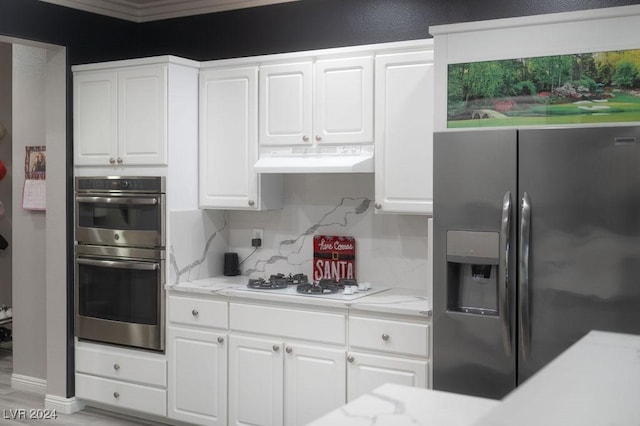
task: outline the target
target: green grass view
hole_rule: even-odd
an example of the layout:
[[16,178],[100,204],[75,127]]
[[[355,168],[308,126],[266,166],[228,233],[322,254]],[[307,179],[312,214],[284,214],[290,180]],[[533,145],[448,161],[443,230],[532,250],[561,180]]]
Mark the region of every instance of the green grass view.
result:
[[448,71],[448,128],[455,128],[579,124],[585,124],[640,121],[640,50],[621,51],[549,57],[529,58],[474,63],[450,64]]

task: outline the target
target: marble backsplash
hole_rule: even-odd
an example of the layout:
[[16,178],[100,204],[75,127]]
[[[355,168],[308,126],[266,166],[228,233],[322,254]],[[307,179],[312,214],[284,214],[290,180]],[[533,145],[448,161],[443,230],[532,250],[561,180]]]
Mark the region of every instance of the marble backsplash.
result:
[[[373,174],[285,174],[283,209],[262,212],[201,210],[170,212],[168,252],[169,272],[167,282],[171,284],[222,275],[224,253],[228,251],[239,253],[241,274],[254,277],[266,277],[274,273],[303,273],[312,276],[313,236],[317,234],[324,235],[351,236],[356,239],[356,277],[360,282],[369,281],[375,286],[424,290],[431,292],[431,274],[428,231],[429,221],[426,216],[389,214],[375,214],[373,206],[374,193]],[[264,228],[262,246],[256,250],[251,246],[253,228]]]
[[[304,273],[311,277],[313,256],[313,238],[315,234],[326,235],[351,236],[356,239],[356,277],[360,282],[369,281],[375,286],[396,287],[430,290],[431,274],[429,261],[428,220],[427,216],[387,214],[375,214],[374,209],[374,187],[372,174],[285,174],[283,209],[259,212],[239,211],[229,212],[229,251],[239,252],[242,274],[258,277],[267,277],[273,273]],[[254,227],[264,229],[263,246],[254,252],[250,244]]]

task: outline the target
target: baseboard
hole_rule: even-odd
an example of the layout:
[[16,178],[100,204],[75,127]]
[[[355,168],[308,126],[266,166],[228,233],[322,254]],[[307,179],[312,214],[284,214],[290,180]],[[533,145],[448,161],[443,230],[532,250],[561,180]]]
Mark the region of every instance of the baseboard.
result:
[[45,397],[44,404],[46,409],[54,410],[59,413],[66,414],[72,414],[81,410],[85,408],[85,404],[81,401],[74,397],[68,398],[47,394]]
[[16,374],[11,374],[11,386],[13,389],[35,393],[43,395],[46,395],[47,387],[47,381],[43,379],[27,376]]

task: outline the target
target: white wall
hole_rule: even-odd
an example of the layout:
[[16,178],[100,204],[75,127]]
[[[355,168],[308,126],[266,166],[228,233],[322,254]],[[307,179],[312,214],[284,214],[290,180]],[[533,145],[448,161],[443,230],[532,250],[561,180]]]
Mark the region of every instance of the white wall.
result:
[[46,144],[45,129],[45,76],[46,50],[14,44],[13,49],[13,189],[13,266],[13,295],[14,317],[13,327],[14,375],[46,380],[46,213],[39,211],[27,211],[22,209],[22,194],[25,175],[23,166],[25,159],[25,147],[31,145],[42,145]]
[[313,234],[354,236],[356,240],[356,276],[359,281],[369,281],[375,286],[395,287],[428,290],[430,272],[428,260],[428,220],[426,216],[375,214],[373,206],[374,192],[374,174],[285,174],[283,208],[279,210],[260,212],[229,211],[229,237],[230,251],[237,251],[241,260],[251,253],[251,234],[253,228],[264,228],[263,247],[247,259],[241,268],[243,273],[258,277],[267,277],[272,273],[306,273],[311,279],[313,251]]
[[12,153],[12,105],[11,101],[12,95],[12,49],[11,44],[0,42],[0,121],[8,131],[6,136],[0,143],[0,160],[6,165],[8,172],[6,176],[0,183],[0,200],[4,205],[5,213],[4,217],[0,218],[0,234],[10,243],[6,251],[0,251],[0,304],[11,305],[12,301],[11,283],[12,269],[12,228],[11,224],[12,208]]

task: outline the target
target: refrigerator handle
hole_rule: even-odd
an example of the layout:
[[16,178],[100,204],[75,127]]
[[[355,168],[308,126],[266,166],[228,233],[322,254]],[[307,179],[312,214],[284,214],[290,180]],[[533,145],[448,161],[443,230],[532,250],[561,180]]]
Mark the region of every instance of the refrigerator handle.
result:
[[499,291],[500,307],[502,319],[503,345],[506,356],[510,356],[512,351],[511,334],[511,316],[509,304],[509,290],[508,286],[509,278],[509,273],[508,269],[509,265],[510,237],[511,201],[511,192],[507,191],[504,196],[502,209],[501,232],[501,238],[502,256],[501,263],[499,267]]
[[528,194],[524,192],[522,199],[520,233],[519,262],[519,324],[521,340],[522,355],[524,360],[527,360],[530,350],[530,335],[529,296],[529,260],[530,238],[531,202]]

